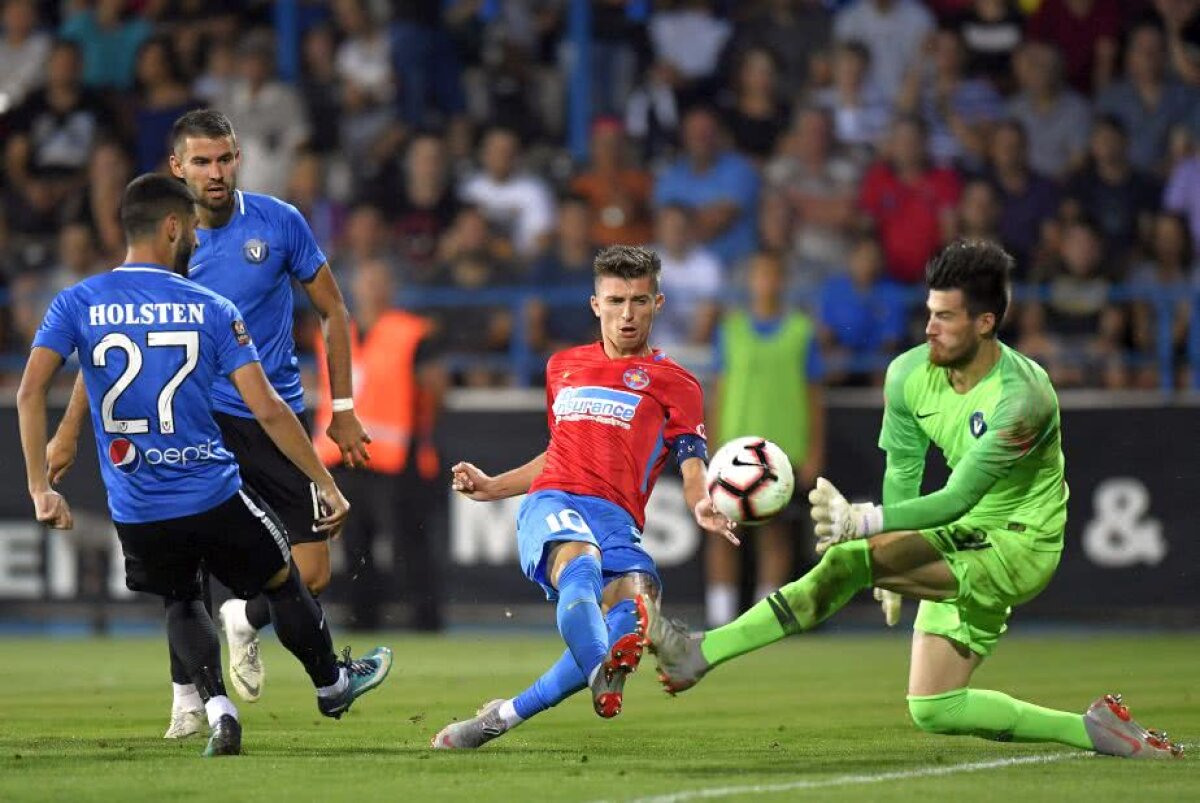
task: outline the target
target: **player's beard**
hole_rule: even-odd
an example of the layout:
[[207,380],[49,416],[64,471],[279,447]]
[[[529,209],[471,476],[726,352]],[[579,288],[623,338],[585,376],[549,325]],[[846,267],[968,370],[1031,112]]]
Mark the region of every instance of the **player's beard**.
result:
[[219,186],[225,190],[222,200],[218,201],[209,200],[208,189],[219,185],[206,182],[199,190],[193,190],[193,195],[197,198],[199,205],[211,212],[220,213],[231,208],[234,202],[234,195],[236,188],[236,183],[232,179],[228,182],[222,182]]
[[189,271],[189,263],[194,250],[194,244],[185,240],[180,240],[175,254],[172,266],[172,271],[178,275],[187,278]]
[[936,366],[953,370],[962,368],[974,361],[982,341],[976,340],[965,346],[963,350],[956,354],[944,354],[940,357],[935,357],[935,352],[931,346],[929,360]]

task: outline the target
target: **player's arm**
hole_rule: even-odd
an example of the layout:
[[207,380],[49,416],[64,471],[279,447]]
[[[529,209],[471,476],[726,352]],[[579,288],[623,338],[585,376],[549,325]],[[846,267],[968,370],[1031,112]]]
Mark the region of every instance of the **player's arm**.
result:
[[813,514],[818,532],[829,544],[886,531],[925,529],[952,522],[969,512],[998,481],[1008,475],[1016,464],[1054,432],[1056,416],[1052,393],[1047,387],[1031,386],[1001,400],[993,416],[992,426],[955,467],[946,485],[934,493],[883,506],[864,504],[850,505],[830,483],[822,480],[825,486],[810,496],[814,504]]
[[685,501],[700,527],[706,531],[723,537],[735,546],[740,544],[740,540],[735,533],[736,524],[715,509],[707,489],[705,460],[698,456],[691,456],[684,459],[680,464]]
[[71,512],[65,499],[50,487],[46,466],[47,411],[46,406],[49,387],[55,373],[63,363],[62,355],[50,348],[35,346],[31,351],[17,394],[17,402],[20,434],[30,496],[34,504],[36,519],[54,528],[70,529],[73,524]]
[[904,382],[909,374],[894,362],[889,368],[885,384],[884,413],[878,444],[886,452],[886,467],[883,481],[882,498],[885,507],[919,497],[929,441],[905,399]]
[[353,397],[350,350],[350,317],[339,288],[327,263],[323,263],[311,280],[302,285],[322,321],[322,331],[325,342],[333,405],[332,419],[326,433],[339,447],[344,463],[349,466],[364,467],[370,459],[367,447],[371,440],[353,410]]
[[327,507],[327,514],[316,523],[317,530],[328,531],[336,538],[350,507],[318,456],[304,428],[295,415],[270,384],[258,361],[254,360],[240,365],[229,374],[230,379],[257,420],[280,451],[314,483],[322,500]]
[[48,476],[52,485],[56,485],[61,481],[73,464],[77,456],[78,441],[88,412],[88,399],[82,369],[76,377],[68,405],[55,433],[46,446],[45,455]]
[[961,517],[975,507],[997,482],[1007,476],[1016,464],[1054,430],[1054,408],[1052,397],[1045,389],[1034,386],[1000,401],[994,414],[991,427],[957,465],[943,488],[929,495],[886,505],[882,508],[882,528],[887,531],[928,528],[948,523]]
[[488,475],[469,462],[459,462],[452,467],[452,489],[475,501],[495,501],[526,493],[544,468],[547,453],[543,452],[525,464],[493,477]]

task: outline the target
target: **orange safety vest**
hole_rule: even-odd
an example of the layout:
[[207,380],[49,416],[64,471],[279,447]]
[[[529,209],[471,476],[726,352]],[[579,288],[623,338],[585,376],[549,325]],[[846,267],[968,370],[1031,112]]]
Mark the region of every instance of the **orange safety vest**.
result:
[[[432,327],[426,319],[398,310],[383,313],[364,339],[360,338],[357,326],[351,321],[351,356],[353,396],[356,414],[371,439],[369,470],[394,474],[404,471],[413,437],[419,390],[414,377],[414,361],[418,345]],[[327,466],[341,465],[342,461],[340,449],[325,433],[333,417],[328,369],[324,339],[319,333],[314,340],[319,376],[319,396],[315,420],[314,445],[319,456]],[[419,458],[423,471],[431,458],[436,463],[436,455],[424,447]]]

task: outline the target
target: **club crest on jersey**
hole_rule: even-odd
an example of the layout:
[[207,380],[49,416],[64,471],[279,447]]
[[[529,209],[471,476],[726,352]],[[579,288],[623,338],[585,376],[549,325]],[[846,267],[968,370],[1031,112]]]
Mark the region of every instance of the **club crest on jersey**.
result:
[[268,244],[264,241],[256,238],[251,238],[244,243],[243,248],[243,253],[246,260],[252,263],[257,264],[261,263],[267,259],[269,252]]
[[582,386],[562,389],[555,398],[552,408],[557,422],[586,420],[620,427],[628,429],[639,405],[643,397],[637,394],[596,386]]
[[127,475],[135,473],[140,467],[142,461],[140,452],[130,440],[123,438],[118,438],[111,441],[108,452],[111,464],[119,471]]
[[976,411],[970,416],[970,429],[972,436],[978,439],[987,431],[987,425],[982,412]]
[[644,390],[650,383],[650,377],[647,371],[639,367],[634,367],[626,370],[623,375],[623,383],[629,388],[635,390]]

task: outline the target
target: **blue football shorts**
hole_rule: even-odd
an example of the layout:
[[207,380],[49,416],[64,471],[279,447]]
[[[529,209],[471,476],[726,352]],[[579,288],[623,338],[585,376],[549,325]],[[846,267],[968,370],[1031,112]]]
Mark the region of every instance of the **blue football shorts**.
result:
[[528,495],[522,503],[518,512],[517,533],[520,562],[525,575],[544,589],[548,600],[557,600],[557,592],[550,584],[545,572],[548,547],[559,542],[575,541],[588,543],[598,548],[602,556],[602,572],[605,584],[623,575],[636,572],[650,575],[661,590],[662,583],[653,560],[641,545],[641,533],[631,515],[620,506],[605,499],[553,490],[541,490]]

